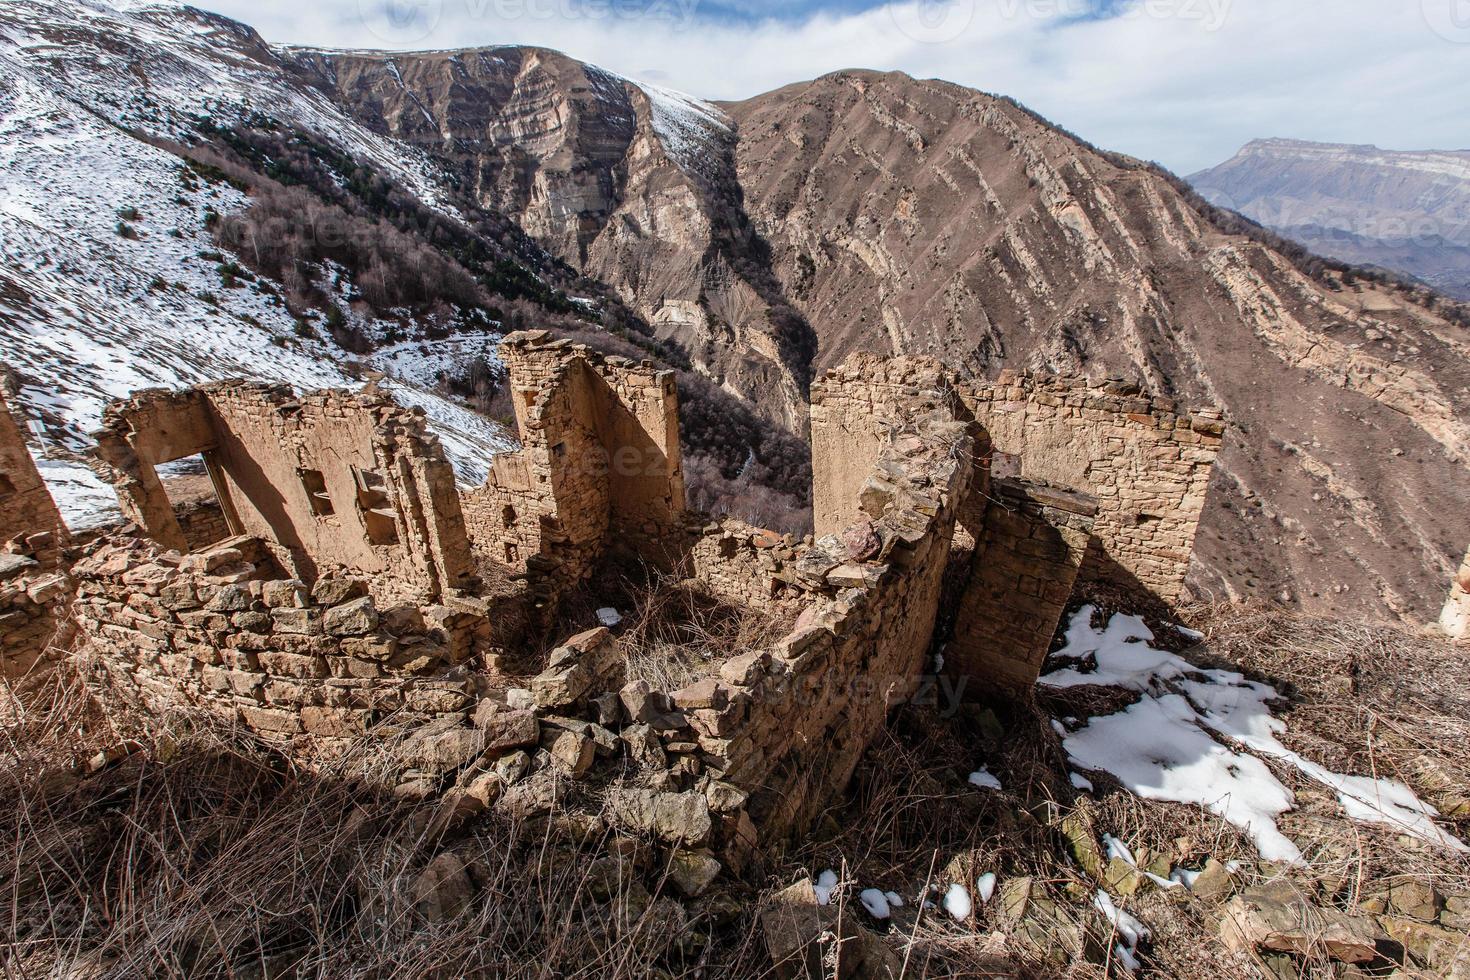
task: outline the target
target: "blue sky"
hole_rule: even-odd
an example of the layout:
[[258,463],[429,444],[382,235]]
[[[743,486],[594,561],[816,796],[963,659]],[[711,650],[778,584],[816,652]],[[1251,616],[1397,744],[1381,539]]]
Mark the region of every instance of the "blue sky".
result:
[[399,49],[517,43],[552,47],[619,72],[712,99],[737,99],[842,68],[863,67],[936,77],[1017,98],[1048,118],[1103,147],[1156,160],[1183,174],[1223,161],[1251,138],[1280,136],[1408,149],[1470,149],[1470,0],[797,0],[394,0],[194,0],[198,4],[251,23],[273,42]]

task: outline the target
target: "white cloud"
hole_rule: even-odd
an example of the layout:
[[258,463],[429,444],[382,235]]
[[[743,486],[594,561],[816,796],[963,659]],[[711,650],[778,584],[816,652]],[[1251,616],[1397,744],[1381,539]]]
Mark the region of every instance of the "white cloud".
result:
[[1272,135],[1408,149],[1465,147],[1470,98],[1470,0],[1129,0],[1125,17],[1080,17],[1096,0],[915,0],[852,13],[821,13],[798,22],[769,19],[748,23],[701,15],[700,0],[317,0],[209,0],[203,5],[253,24],[271,41],[346,47],[425,48],[507,43],[546,45],[633,77],[644,77],[711,99],[738,99],[844,67],[904,70],[1014,97],[1099,146],[1156,159],[1183,174],[1222,161],[1249,139]]

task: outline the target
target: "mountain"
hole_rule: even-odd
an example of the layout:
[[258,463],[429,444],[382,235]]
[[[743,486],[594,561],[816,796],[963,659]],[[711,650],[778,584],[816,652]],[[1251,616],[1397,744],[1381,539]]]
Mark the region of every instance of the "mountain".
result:
[[[1317,610],[1431,620],[1465,547],[1463,517],[1470,432],[1470,314],[1429,291],[1329,264],[1200,198],[1167,172],[1087,145],[1005,98],[895,73],[844,71],[739,102],[715,105],[628,80],[546,49],[513,47],[394,54],[269,47],[245,26],[188,9],[0,1],[0,153],[9,154],[1,198],[0,349],[29,381],[22,394],[49,432],[78,436],[99,398],[129,383],[165,384],[236,371],[314,384],[373,368],[428,405],[488,425],[462,394],[495,368],[489,342],[505,326],[532,323],[679,367],[687,440],[710,478],[700,501],[746,492],[752,472],[763,493],[803,494],[800,449],[809,379],[858,350],[932,354],[965,373],[991,376],[1005,366],[1136,378],[1158,393],[1221,406],[1235,422],[1200,537],[1194,583],[1204,595],[1278,597]],[[320,212],[371,235],[305,235],[295,215]]]
[[499,47],[479,50],[398,54],[287,49],[284,53],[302,74],[371,129],[417,148],[444,164],[479,207],[507,214],[560,258],[610,286],[665,339],[675,339],[697,368],[788,429],[800,429],[800,408],[815,340],[770,274],[769,265],[741,205],[734,162],[736,135],[729,117],[711,105],[657,87],[634,83],[551,50]]
[[1234,210],[1321,254],[1359,265],[1378,267],[1420,279],[1449,295],[1470,300],[1470,150],[1407,152],[1382,150],[1376,147],[1272,139],[1252,141],[1227,162],[1189,177],[1190,183],[1212,204]]

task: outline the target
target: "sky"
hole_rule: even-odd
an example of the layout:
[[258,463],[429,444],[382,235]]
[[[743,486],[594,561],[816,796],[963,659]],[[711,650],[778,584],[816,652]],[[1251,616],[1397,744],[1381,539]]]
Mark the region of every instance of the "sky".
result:
[[195,4],[243,20],[275,43],[405,50],[519,43],[551,47],[627,76],[711,99],[739,99],[843,68],[899,70],[921,78],[937,77],[1019,100],[1049,119],[1099,146],[1159,162],[1183,175],[1220,163],[1253,138],[1278,137],[1371,144],[1390,149],[1470,149],[1470,0],[797,0],[791,4],[771,0],[194,0]]

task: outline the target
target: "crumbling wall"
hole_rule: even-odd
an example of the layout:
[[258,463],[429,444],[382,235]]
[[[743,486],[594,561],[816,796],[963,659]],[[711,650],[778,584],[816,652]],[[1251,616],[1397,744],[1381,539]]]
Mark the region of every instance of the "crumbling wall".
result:
[[722,589],[756,598],[775,582],[803,610],[795,630],[768,650],[740,652],[703,679],[679,691],[657,691],[641,680],[619,689],[617,641],[588,638],[554,654],[546,671],[531,680],[529,692],[555,765],[578,778],[595,779],[602,755],[614,771],[644,773],[607,791],[609,811],[625,830],[654,833],[676,846],[704,848],[681,859],[708,863],[711,850],[737,869],[756,842],[781,839],[807,826],[842,787],[893,708],[918,690],[931,643],[957,509],[973,473],[967,429],[947,412],[911,413],[907,425],[889,434],[863,487],[861,519],[839,533],[803,546],[733,523],[710,526],[693,551],[697,564],[727,571]]
[[[392,725],[380,734],[416,729],[452,716],[464,723],[472,695],[497,676],[494,625],[488,604],[478,600],[454,599],[444,605],[393,604],[380,608],[362,578],[322,577],[313,585],[284,576],[261,541],[242,537],[202,554],[181,555],[143,538],[116,538],[100,544],[74,567],[78,596],[73,608],[85,653],[92,654],[116,692],[164,711],[193,706],[268,737],[310,736],[327,742],[358,737],[391,720]],[[478,668],[447,679],[444,675],[462,664]]]
[[1441,626],[1451,637],[1459,639],[1470,639],[1470,551],[1466,557],[1455,577],[1450,594],[1440,619]]
[[812,450],[814,526],[817,536],[837,532],[859,519],[862,510],[858,491],[869,478],[886,442],[886,433],[902,425],[906,417],[940,409],[958,415],[962,409],[942,365],[931,359],[919,357],[885,358],[859,351],[841,366],[830,370],[811,386],[810,426]]
[[42,564],[34,558],[13,554],[0,554],[0,679],[15,680],[35,670],[38,663],[47,661],[51,652],[65,647],[68,640],[66,609],[71,597],[72,585],[65,572]]
[[1084,492],[1097,498],[1098,512],[1093,531],[1095,543],[1080,573],[1081,581],[1101,581],[1175,602],[1182,594],[1199,519],[1206,500],[1211,469],[1222,444],[1224,423],[1218,410],[1183,412],[1172,399],[1142,395],[1136,385],[1003,371],[995,385],[963,383],[959,393],[993,442],[992,473]]
[[617,357],[605,357],[585,346],[552,339],[543,331],[512,333],[502,343],[522,449],[496,458],[486,485],[466,493],[462,503],[477,556],[527,572],[541,605],[546,606],[587,577],[609,552],[620,551],[662,564],[674,564],[684,543],[685,498],[678,430],[678,403],[673,373]]
[[28,555],[48,564],[55,562],[57,549],[67,533],[62,517],[29,452],[20,426],[0,391],[0,549]]
[[735,606],[761,609],[780,614],[791,613],[807,596],[793,570],[793,563],[803,547],[792,536],[758,528],[733,518],[705,526],[691,549],[689,573],[712,595]]
[[123,513],[165,546],[186,552],[190,542],[154,468],[161,463],[201,454],[231,531],[263,539],[286,569],[307,582],[337,572],[371,578],[376,593],[415,596],[427,602],[472,585],[473,563],[452,469],[418,411],[402,409],[375,388],[356,393],[325,391],[296,396],[288,387],[226,381],[181,392],[144,391],[108,408],[97,436],[99,456],[112,467]]
[[967,688],[976,684],[975,693],[986,693],[998,687],[1027,691],[1035,684],[1089,546],[1097,508],[1096,499],[1012,478],[991,480],[990,499],[973,562],[973,575],[960,600],[953,633],[944,651],[944,673]]

